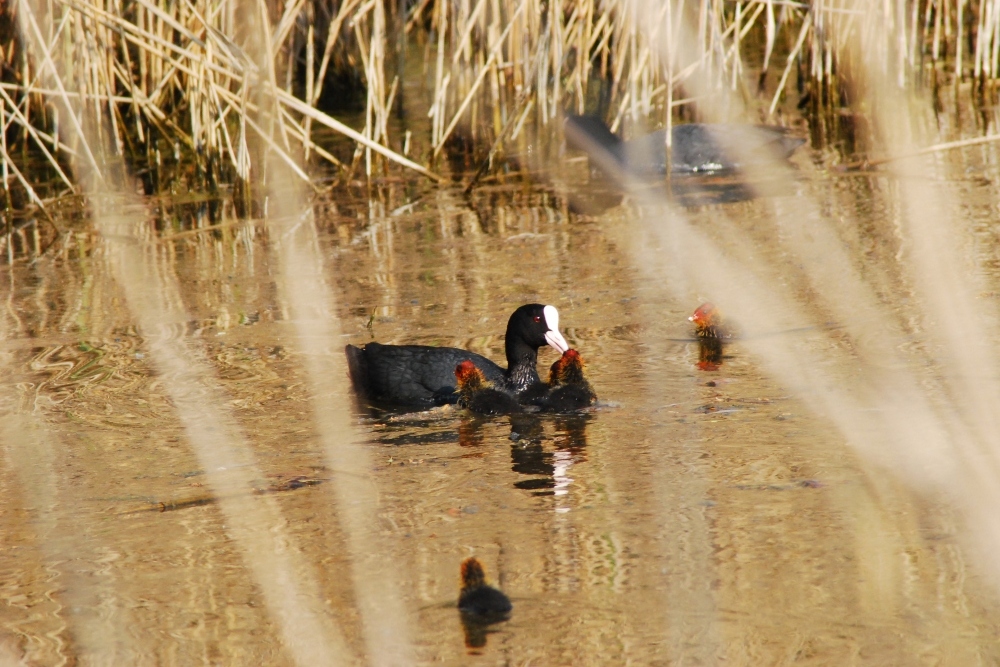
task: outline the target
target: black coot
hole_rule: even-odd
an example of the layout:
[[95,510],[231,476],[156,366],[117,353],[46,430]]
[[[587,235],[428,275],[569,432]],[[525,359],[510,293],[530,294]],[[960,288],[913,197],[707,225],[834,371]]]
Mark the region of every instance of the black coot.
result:
[[[786,128],[774,126],[756,126],[733,124],[703,124],[694,123],[672,126],[671,171],[675,173],[698,173],[731,171],[754,162],[756,157],[765,165],[767,160],[787,159],[806,140],[790,136]],[[613,134],[601,119],[595,116],[567,116],[565,123],[566,138],[569,146],[587,152],[604,171],[614,170],[632,175],[662,175],[666,173],[665,129],[626,141]]]
[[427,406],[457,401],[455,369],[461,361],[470,360],[497,389],[516,395],[539,381],[536,365],[538,347],[550,345],[561,353],[569,348],[558,328],[558,310],[551,305],[527,304],[514,311],[508,322],[505,338],[505,349],[508,366],[505,370],[485,357],[463,349],[415,345],[384,345],[371,342],[362,347],[345,346],[351,380],[357,392],[371,399],[401,405]]

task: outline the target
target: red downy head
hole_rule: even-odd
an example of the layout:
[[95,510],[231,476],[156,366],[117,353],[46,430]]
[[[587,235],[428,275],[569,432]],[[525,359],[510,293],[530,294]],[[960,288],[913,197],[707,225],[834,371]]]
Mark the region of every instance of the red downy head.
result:
[[485,383],[485,379],[481,371],[477,368],[473,362],[469,360],[461,361],[456,367],[455,372],[456,379],[460,390],[467,388],[474,389],[481,387]]
[[485,585],[485,573],[482,564],[474,557],[469,557],[461,563],[460,573],[462,585],[462,589],[472,589],[481,587]]
[[570,348],[550,367],[549,385],[564,384],[571,380],[578,378],[582,378],[583,370],[583,360],[577,350]]
[[716,324],[719,317],[719,312],[713,304],[706,302],[699,306],[688,319],[695,324],[696,328],[700,329],[708,327]]

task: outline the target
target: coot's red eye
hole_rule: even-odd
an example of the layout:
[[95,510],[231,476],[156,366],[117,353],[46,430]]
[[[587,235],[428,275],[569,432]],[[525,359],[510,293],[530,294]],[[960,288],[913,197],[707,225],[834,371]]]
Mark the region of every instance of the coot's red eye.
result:
[[533,317],[534,322],[537,322],[535,323],[541,322],[542,317],[537,315]]

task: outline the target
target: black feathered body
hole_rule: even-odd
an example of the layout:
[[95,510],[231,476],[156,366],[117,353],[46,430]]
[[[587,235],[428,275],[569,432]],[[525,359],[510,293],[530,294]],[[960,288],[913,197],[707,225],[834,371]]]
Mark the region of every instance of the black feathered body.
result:
[[[350,376],[356,391],[372,400],[400,405],[426,406],[454,403],[457,399],[454,371],[459,362],[470,360],[481,370],[486,380],[497,390],[516,395],[539,381],[536,367],[538,347],[550,345],[562,351],[567,345],[558,330],[558,313],[554,307],[540,304],[527,304],[516,309],[509,318],[505,336],[505,353],[508,365],[506,370],[488,359],[470,351],[453,348],[416,345],[385,345],[373,342],[360,347],[348,345],[346,351]],[[551,317],[553,328],[549,328],[547,317]]]
[[724,324],[709,324],[696,328],[696,336],[700,339],[712,339],[720,341],[728,341],[733,339],[737,336]]
[[507,596],[502,592],[487,585],[479,585],[481,586],[462,588],[458,602],[458,608],[464,614],[472,616],[479,620],[492,622],[506,618],[512,610],[512,604]]
[[487,416],[494,416],[515,413],[524,411],[521,405],[511,394],[490,387],[486,387],[473,392],[459,392],[458,405],[475,414]]
[[[774,126],[763,126],[690,123],[672,127],[671,146],[671,171],[675,173],[689,173],[729,171],[758,162],[765,164],[767,160],[788,158],[806,140],[790,136],[786,128]],[[598,165],[609,166],[614,163],[616,168],[630,174],[647,175],[666,173],[666,135],[664,129],[626,141],[613,134],[604,122],[596,116],[568,116],[565,125],[567,140],[571,147],[583,150],[598,158]]]
[[455,392],[456,381],[454,371],[456,365],[465,360],[472,361],[489,382],[502,383],[505,377],[504,369],[487,358],[472,352],[456,348],[415,345],[385,345],[373,342],[360,347],[348,345],[346,351],[351,379],[357,391],[371,399],[410,405],[432,405],[453,402],[458,398]]
[[522,405],[527,405],[542,406],[549,395],[550,391],[550,386],[546,383],[540,380],[528,386],[528,387],[517,395],[518,402]]
[[[512,366],[509,372],[499,381],[494,383],[496,387],[514,395],[518,395],[526,391],[534,385],[540,382],[540,378],[537,372],[537,352]],[[488,375],[487,380],[493,382]]]
[[543,404],[543,409],[550,412],[570,412],[591,406],[596,402],[597,397],[588,383],[585,380],[583,384],[560,385],[552,389]]

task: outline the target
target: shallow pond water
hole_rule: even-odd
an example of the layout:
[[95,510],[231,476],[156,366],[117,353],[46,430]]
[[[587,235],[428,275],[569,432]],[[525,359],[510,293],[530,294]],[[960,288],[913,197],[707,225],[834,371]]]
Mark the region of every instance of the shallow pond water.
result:
[[[585,414],[476,418],[447,407],[409,414],[356,405],[344,378],[328,401],[350,402],[358,436],[371,459],[365,480],[377,494],[376,527],[386,553],[352,554],[333,494],[340,474],[322,454],[304,373],[311,360],[297,349],[272,254],[278,236],[263,222],[229,223],[205,203],[147,201],[147,262],[181,286],[171,297],[188,315],[168,332],[202,350],[256,459],[255,478],[228,500],[252,509],[257,498],[274,500],[282,549],[295,554],[353,656],[366,651],[356,591],[349,575],[352,559],[366,560],[403,602],[415,663],[542,665],[997,664],[1000,660],[1000,594],[961,536],[973,527],[943,495],[864,459],[833,422],[773,376],[746,343],[733,342],[717,370],[703,371],[687,317],[701,301],[716,296],[694,280],[666,286],[632,204],[602,187],[577,163],[553,186],[491,183],[472,192],[393,181],[316,204],[316,236],[338,302],[342,338],[323,342],[328,355],[367,341],[459,346],[502,361],[504,325],[515,306],[536,301],[558,306],[564,335],[582,353],[601,404]],[[172,379],[157,371],[111,271],[106,245],[86,222],[76,222],[46,255],[5,266],[2,348],[4,443],[0,487],[0,662],[35,664],[291,664],[272,614],[244,560],[165,389]],[[774,207],[793,210],[805,198],[837,232],[849,256],[896,318],[909,318],[893,176],[830,174],[800,158],[801,170],[772,197],[701,205],[684,211],[693,226],[727,247],[791,270],[772,280],[796,283],[795,262],[771,241]],[[958,217],[986,285],[998,283],[995,155],[982,152],[955,158],[944,186],[962,194]],[[471,554],[484,561],[488,578],[512,597],[511,620],[466,636],[456,608],[459,562]],[[817,305],[812,327],[763,327],[747,333],[804,355],[859,346]],[[917,335],[898,346],[909,369],[932,385],[941,368],[927,366]],[[832,361],[823,378],[852,392],[862,370]],[[547,348],[539,356],[543,370],[556,356]],[[990,309],[1000,291],[979,294]],[[810,308],[815,301],[802,286],[800,301]]]

